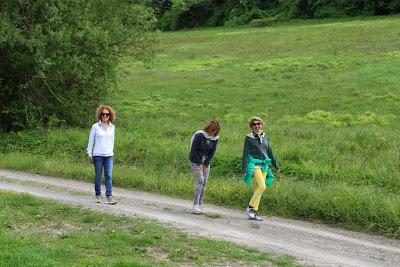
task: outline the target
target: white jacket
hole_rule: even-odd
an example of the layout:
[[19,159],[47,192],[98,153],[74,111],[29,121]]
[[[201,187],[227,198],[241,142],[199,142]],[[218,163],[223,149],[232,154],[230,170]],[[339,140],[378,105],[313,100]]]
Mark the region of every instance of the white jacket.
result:
[[114,155],[113,151],[114,143],[115,130],[115,126],[110,122],[107,128],[102,125],[101,121],[100,121],[92,125],[87,149],[87,153],[89,157],[96,156],[101,156],[105,157]]

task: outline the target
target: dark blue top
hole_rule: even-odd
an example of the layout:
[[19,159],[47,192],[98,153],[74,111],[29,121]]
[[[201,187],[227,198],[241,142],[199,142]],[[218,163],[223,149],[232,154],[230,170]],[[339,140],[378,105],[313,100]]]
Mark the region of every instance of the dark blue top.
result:
[[207,166],[211,163],[210,162],[214,155],[218,143],[218,139],[216,140],[207,139],[202,133],[197,133],[193,138],[193,140],[191,146],[189,157],[190,162],[197,164],[203,164]]

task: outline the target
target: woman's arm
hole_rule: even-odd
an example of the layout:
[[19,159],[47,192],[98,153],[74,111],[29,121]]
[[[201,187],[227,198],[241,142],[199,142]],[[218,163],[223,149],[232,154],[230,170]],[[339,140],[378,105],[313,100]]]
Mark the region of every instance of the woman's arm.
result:
[[217,147],[218,143],[219,140],[216,140],[215,146],[213,150],[211,152],[209,157],[207,157],[204,163],[204,165],[208,166],[210,163],[210,162],[214,155]]
[[91,129],[91,131],[89,137],[88,145],[87,149],[87,153],[90,158],[93,156],[93,150],[95,135],[96,130],[95,129],[95,125],[93,125]]
[[189,158],[190,161],[197,164],[200,164],[199,159],[196,158],[198,153],[197,151],[200,145],[200,141],[201,136],[200,136],[201,134],[197,133],[193,138],[190,149]]
[[246,172],[248,161],[249,145],[249,140],[247,136],[246,135],[244,142],[243,152],[242,161],[242,174],[246,174]]
[[279,171],[280,169],[280,168],[277,162],[276,161],[276,160],[273,153],[271,144],[268,141],[267,154],[268,156],[271,160],[271,162],[275,169]]

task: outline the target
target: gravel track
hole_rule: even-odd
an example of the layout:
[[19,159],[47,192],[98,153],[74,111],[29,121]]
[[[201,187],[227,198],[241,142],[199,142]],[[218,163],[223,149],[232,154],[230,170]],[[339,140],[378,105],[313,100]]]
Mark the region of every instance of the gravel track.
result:
[[334,228],[319,224],[315,224],[273,217],[264,218],[263,222],[256,222],[248,220],[244,212],[211,205],[205,205],[211,216],[195,215],[191,213],[191,201],[179,199],[132,190],[126,190],[113,187],[113,194],[119,204],[113,206],[94,203],[93,190],[93,185],[88,183],[13,171],[0,170],[0,189],[29,194],[99,211],[119,215],[126,215],[154,220],[174,226],[191,234],[221,240],[230,241],[238,244],[256,248],[262,251],[271,252],[282,255],[289,255],[294,257],[302,264],[314,266],[400,266],[400,241]]

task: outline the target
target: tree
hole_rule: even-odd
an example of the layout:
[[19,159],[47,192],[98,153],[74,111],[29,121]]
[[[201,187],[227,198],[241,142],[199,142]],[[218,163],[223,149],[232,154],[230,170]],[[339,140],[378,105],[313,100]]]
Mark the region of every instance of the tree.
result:
[[69,125],[85,125],[92,116],[94,107],[107,99],[108,91],[114,84],[116,73],[116,67],[122,55],[130,55],[139,60],[150,60],[155,52],[156,35],[154,29],[156,22],[151,10],[141,5],[115,0],[2,0],[0,6],[0,131],[19,130],[40,125],[46,125],[50,122],[63,122]]

